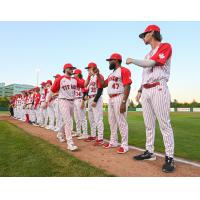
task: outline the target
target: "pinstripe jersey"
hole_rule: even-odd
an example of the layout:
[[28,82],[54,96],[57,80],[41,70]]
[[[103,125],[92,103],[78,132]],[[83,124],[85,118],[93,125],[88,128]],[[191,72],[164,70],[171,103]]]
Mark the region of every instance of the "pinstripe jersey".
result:
[[112,94],[120,94],[124,92],[124,85],[130,84],[132,83],[131,78],[131,74],[130,70],[124,67],[119,67],[115,70],[109,75],[107,80],[105,80],[105,83],[108,84],[108,88],[107,90],[109,95]]
[[164,81],[168,82],[170,74],[171,57],[172,53],[172,49],[170,44],[168,43],[160,43],[160,45],[156,48],[150,51],[145,57],[146,60],[153,60],[157,63],[156,64],[154,67],[148,68],[143,68],[142,81],[142,85],[149,83],[157,82],[160,81],[164,80]]
[[[89,84],[87,88],[88,89],[88,93],[89,97],[91,95],[96,95],[97,93],[98,88],[102,88],[102,86],[96,75],[92,75],[90,78]],[[100,75],[103,80],[105,78],[101,75]]]
[[72,77],[68,77],[64,75],[59,78],[56,79],[52,87],[51,86],[51,90],[53,93],[57,93],[58,91],[58,98],[61,99],[74,99],[75,95],[75,91],[77,88],[78,87],[83,88],[84,86],[84,81],[85,80]]

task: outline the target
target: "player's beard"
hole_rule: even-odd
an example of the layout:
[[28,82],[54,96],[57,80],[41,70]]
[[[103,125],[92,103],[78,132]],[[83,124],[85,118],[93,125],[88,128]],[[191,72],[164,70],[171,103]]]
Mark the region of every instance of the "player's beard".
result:
[[114,70],[116,67],[116,63],[115,62],[111,62],[109,66],[110,71],[111,70]]

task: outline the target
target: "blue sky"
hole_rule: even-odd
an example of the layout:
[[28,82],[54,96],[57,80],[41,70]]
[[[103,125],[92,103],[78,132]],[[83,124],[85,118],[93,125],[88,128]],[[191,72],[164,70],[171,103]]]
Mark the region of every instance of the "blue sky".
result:
[[[148,24],[156,24],[160,26],[163,37],[163,42],[168,42],[172,44],[173,48],[173,53],[171,69],[171,75],[169,83],[172,99],[177,99],[181,102],[195,100],[200,101],[200,65],[199,61],[200,53],[200,42],[199,38],[200,32],[200,22],[0,22],[0,82],[5,82],[6,84],[17,83],[31,84],[36,85],[36,69],[40,68],[40,74],[39,78],[40,82],[49,79],[53,79],[52,76],[57,73],[62,73],[62,68],[65,63],[69,62],[83,71],[84,77],[88,74],[84,69],[90,61],[96,62],[102,74],[106,77],[109,75],[108,63],[104,60],[112,53],[117,52],[123,55],[123,66],[126,66],[125,61],[127,57],[142,59],[150,49],[150,46],[145,46],[138,36],[145,28]],[[134,98],[141,82],[142,69],[133,65],[127,67],[131,70],[133,82],[131,94],[130,98]],[[107,96],[106,91],[103,96]]]

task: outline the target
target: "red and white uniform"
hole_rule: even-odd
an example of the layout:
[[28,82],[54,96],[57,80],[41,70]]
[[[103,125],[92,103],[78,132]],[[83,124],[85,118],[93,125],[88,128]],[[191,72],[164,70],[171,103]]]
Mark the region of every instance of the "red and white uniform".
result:
[[[173,158],[174,152],[174,141],[173,132],[170,121],[170,95],[167,84],[170,74],[170,69],[172,50],[171,45],[167,43],[161,43],[156,49],[152,50],[146,55],[145,59],[149,60],[150,59],[156,61],[156,66],[149,68],[143,68],[142,83],[143,86],[141,100],[145,125],[146,129],[146,149],[153,154],[154,150],[155,127],[156,121],[156,116],[159,123],[160,129],[162,133],[165,147],[166,155]],[[145,88],[145,84],[153,84],[155,83],[159,83],[157,86],[149,88]]]
[[59,109],[61,113],[63,123],[62,130],[65,134],[67,142],[68,145],[73,144],[73,142],[71,132],[71,123],[73,115],[73,111],[75,94],[75,90],[79,87],[83,88],[84,86],[84,80],[82,80],[64,75],[56,79],[52,87],[51,86],[51,91],[54,93],[58,93],[58,97]]
[[25,97],[23,96],[22,95],[21,102],[21,120],[25,121],[25,107],[24,109],[26,102],[25,101]]
[[[49,117],[49,129],[53,130],[56,128],[54,127],[55,115],[54,111],[53,102],[55,100],[51,99],[49,102],[48,106],[47,107],[47,122]],[[46,97],[46,102],[48,97],[48,96],[50,92],[51,88],[48,88],[47,90]],[[47,123],[46,121],[45,125]]]
[[[88,103],[88,114],[91,130],[91,137],[96,137],[96,128],[98,132],[98,140],[102,140],[103,138],[104,127],[103,120],[103,101],[102,96],[98,99],[96,107],[92,107],[92,104],[97,93],[98,88],[102,88],[103,87],[98,79],[96,75],[91,75],[90,78],[89,84],[87,88],[88,90],[88,94],[89,98]],[[101,74],[102,79],[104,79],[104,78]]]
[[16,103],[17,111],[16,109],[17,113],[17,118],[20,119],[21,117],[21,97],[18,97]]
[[[105,83],[109,85],[108,86],[107,91],[109,96],[108,109],[109,121],[111,133],[110,141],[110,145],[115,146],[117,146],[118,142],[118,136],[117,131],[119,127],[119,129],[121,136],[121,147],[123,147],[125,151],[128,151],[128,124],[126,120],[127,114],[127,108],[125,113],[120,113],[120,106],[122,102],[123,98],[124,88],[125,85],[129,85],[132,83],[130,70],[124,67],[119,67],[111,73],[105,81]],[[128,102],[127,100],[126,106],[128,109]]]
[[42,125],[46,126],[48,121],[46,120],[48,120],[47,115],[47,110],[45,106],[46,95],[47,93],[47,89],[43,89],[41,93],[40,100],[40,118],[39,122],[40,120],[39,124]]
[[58,101],[58,94],[54,96],[53,99],[53,104],[55,116],[55,123],[56,121],[55,126],[55,130],[58,131],[60,130],[62,124],[62,120],[59,108]]
[[87,89],[85,88],[78,88],[77,86],[77,89],[75,91],[74,110],[74,114],[76,125],[76,131],[80,136],[81,132],[81,128],[82,130],[84,135],[87,135],[87,124],[86,115],[86,111],[85,106],[82,110],[81,107],[83,99],[83,93],[87,91]]
[[39,105],[40,100],[40,96],[41,96],[39,92],[36,92],[34,96],[34,109],[36,117],[36,123],[39,124],[40,120],[40,103]]
[[34,102],[35,94],[32,93],[29,97],[28,100],[28,102],[29,106],[28,104],[29,110],[29,117],[31,122],[35,122],[36,118],[36,114],[35,113],[33,104]]

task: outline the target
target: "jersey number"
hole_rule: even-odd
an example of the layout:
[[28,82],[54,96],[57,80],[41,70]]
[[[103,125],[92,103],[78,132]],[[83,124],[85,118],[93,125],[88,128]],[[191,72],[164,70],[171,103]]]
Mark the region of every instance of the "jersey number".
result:
[[118,83],[114,83],[112,86],[113,89],[118,89],[119,88],[119,84]]

